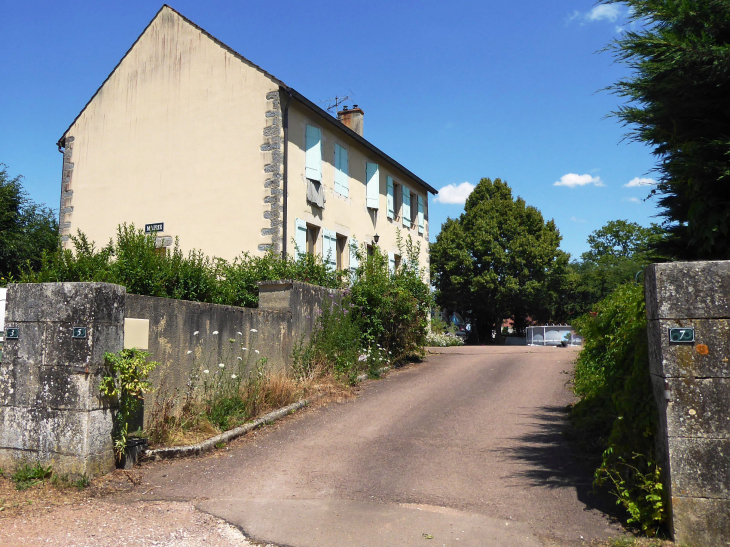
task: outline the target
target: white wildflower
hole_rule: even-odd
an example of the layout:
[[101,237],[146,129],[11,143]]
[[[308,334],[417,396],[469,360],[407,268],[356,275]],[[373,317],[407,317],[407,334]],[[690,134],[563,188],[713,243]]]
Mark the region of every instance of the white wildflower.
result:
[[238,378],[237,377],[236,374],[231,374],[231,378],[234,379]]
[[217,365],[221,368],[224,368],[225,366],[225,364],[224,363],[220,363]]
[[237,334],[241,336],[243,335],[242,332],[238,331]]
[[188,350],[187,353],[188,355],[192,353],[192,350]]
[[358,361],[363,362],[367,360],[367,356],[366,354],[362,354],[358,357]]
[[193,333],[195,337],[196,336],[199,334],[199,331],[196,331]]
[[242,347],[242,351],[248,351],[248,348],[244,347]]
[[204,369],[206,370],[203,370],[204,375],[205,374],[209,374],[209,370],[208,369]]
[[252,329],[254,328],[250,329],[250,332],[256,333],[258,332],[257,329]]
[[256,354],[259,354],[260,353],[259,350],[254,350]]
[[214,330],[212,334],[214,335],[217,335],[218,333],[217,329],[215,332]]
[[238,360],[242,360],[242,357],[238,356],[240,357],[237,357]]

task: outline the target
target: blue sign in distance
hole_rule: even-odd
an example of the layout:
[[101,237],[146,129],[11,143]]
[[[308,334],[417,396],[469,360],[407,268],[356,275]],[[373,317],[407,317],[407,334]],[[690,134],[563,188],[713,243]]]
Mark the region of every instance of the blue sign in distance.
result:
[[694,328],[669,328],[669,343],[693,343],[695,340],[695,335]]
[[15,327],[10,327],[5,329],[5,339],[18,339],[19,337],[19,328]]
[[73,331],[72,336],[73,339],[83,339],[87,338],[87,328],[85,327],[73,327]]

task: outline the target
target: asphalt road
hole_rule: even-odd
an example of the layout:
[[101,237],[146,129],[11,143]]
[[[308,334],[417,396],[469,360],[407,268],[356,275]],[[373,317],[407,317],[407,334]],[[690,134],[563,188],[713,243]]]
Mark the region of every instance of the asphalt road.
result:
[[573,399],[566,384],[575,354],[573,349],[514,347],[446,348],[421,364],[391,373],[384,379],[365,383],[357,399],[310,410],[216,457],[179,461],[149,468],[145,473],[152,500],[194,500],[197,508],[234,524],[255,540],[296,547],[447,545],[584,545],[587,541],[621,535],[621,528],[592,506],[600,502],[590,495],[591,473],[571,451],[561,432],[567,427],[566,407]]

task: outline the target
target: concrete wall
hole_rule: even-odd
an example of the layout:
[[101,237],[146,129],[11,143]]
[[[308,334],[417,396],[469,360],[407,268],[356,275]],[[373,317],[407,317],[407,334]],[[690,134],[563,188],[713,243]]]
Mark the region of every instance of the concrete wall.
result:
[[[100,397],[99,386],[104,366],[104,351],[115,352],[123,348],[124,287],[102,283],[48,283],[44,284],[10,284],[7,294],[8,301],[5,328],[18,328],[18,339],[6,338],[0,368],[0,467],[10,470],[21,460],[39,461],[45,465],[52,464],[54,472],[74,476],[93,476],[114,470],[114,456],[111,436],[112,418],[109,402]],[[74,339],[72,335],[74,327],[87,327],[86,337]]]
[[[7,294],[6,328],[18,329],[19,337],[6,339],[0,371],[0,466],[10,470],[23,460],[39,461],[60,474],[95,476],[113,470],[115,463],[112,442],[112,410],[99,391],[105,352],[117,352],[124,347],[136,347],[150,351],[151,359],[162,363],[150,376],[156,392],[146,397],[143,420],[149,421],[156,400],[168,399],[177,411],[192,379],[196,385],[216,374],[237,374],[243,376],[264,359],[267,370],[280,370],[290,366],[294,344],[311,336],[320,310],[341,298],[341,292],[298,282],[276,281],[261,283],[260,308],[242,308],[127,294],[124,287],[102,283],[10,284]],[[72,335],[74,327],[86,327],[86,337],[75,339]]]
[[[150,420],[155,401],[167,397],[174,398],[176,407],[188,391],[188,381],[198,376],[198,383],[216,373],[245,375],[264,357],[268,370],[281,370],[290,366],[292,351],[296,343],[312,333],[320,309],[338,297],[340,292],[299,282],[278,281],[261,283],[259,308],[244,308],[127,294],[125,317],[129,319],[142,319],[150,321],[147,349],[151,355],[150,359],[162,363],[151,375],[152,384],[157,388],[156,394],[146,397],[144,421]],[[202,373],[208,369],[207,377]]]
[[[665,488],[670,502],[671,528],[675,540],[689,546],[726,546],[730,532],[730,261],[659,264],[651,265],[646,272],[646,294],[651,375],[655,398],[659,410],[660,426],[657,438],[657,452],[665,473]],[[694,328],[695,341],[690,343],[671,343],[669,337],[669,328]]]

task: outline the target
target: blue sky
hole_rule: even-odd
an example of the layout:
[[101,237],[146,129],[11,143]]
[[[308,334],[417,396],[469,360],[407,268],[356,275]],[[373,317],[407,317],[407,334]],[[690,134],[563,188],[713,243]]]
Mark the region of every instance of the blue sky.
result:
[[[365,137],[442,192],[430,207],[431,240],[435,238],[444,219],[460,215],[467,190],[484,177],[504,179],[529,204],[538,207],[546,218],[554,218],[563,236],[563,249],[576,256],[587,249],[586,236],[612,219],[627,219],[647,226],[657,212],[654,199],[645,201],[654,163],[650,148],[621,140],[625,131],[615,119],[604,117],[621,103],[619,98],[601,90],[628,72],[607,53],[596,53],[621,32],[627,10],[622,5],[597,6],[590,0],[526,0],[386,2],[279,1],[275,2],[178,0],[169,4],[210,33],[325,108],[328,98],[350,94],[365,112]],[[57,209],[60,191],[61,158],[56,141],[163,4],[149,1],[101,2],[45,2],[0,0],[0,159],[13,175],[22,173],[31,198]]]

